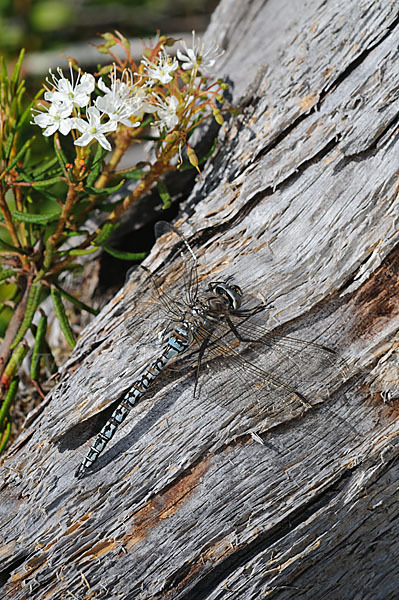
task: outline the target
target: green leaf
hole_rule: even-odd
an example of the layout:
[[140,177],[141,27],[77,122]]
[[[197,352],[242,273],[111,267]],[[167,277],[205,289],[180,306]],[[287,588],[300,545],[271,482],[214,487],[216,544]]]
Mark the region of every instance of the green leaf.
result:
[[49,179],[37,182],[32,182],[32,187],[36,188],[34,189],[39,189],[49,187],[55,184],[60,182],[65,183],[65,181],[59,176],[55,176],[57,177],[49,178]]
[[123,171],[123,176],[127,179],[136,180],[141,180],[144,174],[144,171],[140,169],[133,169],[135,170],[127,171]]
[[21,366],[24,359],[29,349],[26,343],[18,345],[14,350],[9,361],[8,362],[1,377],[1,381],[5,387],[8,387],[13,379],[18,370]]
[[164,183],[160,181],[158,181],[157,186],[158,191],[161,199],[163,203],[162,209],[168,209],[171,205],[171,197]]
[[154,116],[153,118],[152,116],[141,122],[140,127],[140,128],[144,128],[151,124],[154,120]]
[[42,267],[37,274],[33,282],[33,283],[37,283],[44,277],[51,266],[54,254],[54,245],[51,235],[46,242],[44,251],[43,256],[43,260]]
[[57,164],[58,164],[58,160],[57,157],[53,157],[46,161],[42,161],[31,173],[32,179],[36,179],[37,177],[47,171],[52,167]]
[[79,300],[64,290],[56,283],[55,282],[54,286],[58,289],[62,296],[66,298],[69,301],[80,309],[90,313],[96,316],[99,314],[99,311],[93,308]]
[[40,302],[40,297],[42,289],[42,284],[32,284],[31,289],[30,289],[24,316],[20,327],[11,346],[11,349],[15,348],[23,338],[28,330],[32,322],[35,313],[38,306]]
[[[65,250],[65,254],[72,256],[79,256],[83,255],[90,254],[98,250],[97,246],[92,248],[80,249],[77,248],[66,251]],[[64,252],[60,252],[60,254],[64,254]]]
[[[65,231],[64,234],[68,238],[81,236],[81,235],[85,236],[90,235],[89,231],[87,230],[81,229],[78,231]],[[64,253],[67,252],[66,250]]]
[[26,120],[31,114],[31,109],[32,109],[34,105],[36,100],[44,93],[44,89],[41,89],[35,96],[31,103],[29,104],[22,114],[18,122],[18,128],[21,127]]
[[60,199],[59,196],[54,195],[56,194],[51,193],[44,189],[41,189],[40,192],[40,196],[44,198],[44,199],[48,199],[52,204],[56,204],[58,203]]
[[14,116],[12,117],[15,117],[17,110],[18,99],[14,94],[12,101],[10,105],[10,114]]
[[33,351],[32,356],[30,374],[32,380],[38,380],[40,373],[40,364],[43,353],[43,350],[45,341],[45,337],[47,330],[47,317],[44,315],[42,315],[39,321],[36,332]]
[[217,144],[218,139],[219,138],[215,137],[212,145],[208,152],[202,157],[201,156],[199,164],[203,164],[214,152]]
[[18,167],[18,182],[31,183],[31,178],[25,173],[20,169]]
[[18,221],[35,224],[44,225],[48,223],[59,219],[61,212],[60,210],[48,212],[48,213],[35,214],[33,213],[27,213],[16,210],[14,210],[12,214],[14,219]]
[[63,305],[60,292],[53,286],[51,289],[51,295],[53,302],[55,313],[60,323],[60,326],[69,345],[73,348],[76,344],[73,332],[65,311],[64,305]]
[[12,131],[8,136],[5,144],[4,151],[4,156],[7,161],[8,159],[10,154],[14,139],[14,132]]
[[1,82],[6,89],[7,87],[9,82],[8,78],[6,62],[5,61],[4,56],[1,56]]
[[16,396],[19,380],[16,376],[11,383],[1,407],[0,412],[0,433],[1,431],[0,454],[5,447],[8,441],[10,435],[11,429],[11,422],[9,418],[9,414],[10,408]]
[[100,231],[98,235],[94,238],[93,243],[94,244],[98,246],[100,246],[107,241],[112,234],[119,225],[114,223],[109,222],[105,222],[102,226]]
[[17,163],[27,151],[30,147],[33,140],[33,138],[27,140],[15,157],[8,167],[6,168],[6,172],[9,172]]
[[10,406],[15,397],[18,386],[18,379],[16,376],[11,383],[6,397],[4,402],[1,407],[0,414],[0,422],[2,426],[4,419],[7,415],[9,411]]
[[116,185],[111,187],[105,188],[96,188],[92,186],[86,186],[85,188],[90,194],[97,195],[102,195],[106,194],[108,195],[114,193],[120,189],[125,182],[124,178]]
[[17,83],[20,73],[20,71],[25,52],[25,49],[21,49],[18,59],[14,68],[14,70],[11,77],[11,85],[14,87]]
[[16,276],[16,272],[11,267],[0,272],[0,282],[4,281],[5,280],[14,276]]
[[103,244],[102,247],[107,253],[114,257],[122,260],[135,261],[139,261],[143,259],[149,254],[145,252],[139,253],[132,253],[116,250],[112,248],[107,245]]
[[61,145],[59,141],[59,138],[56,134],[54,137],[54,149],[60,165],[62,170],[64,172],[66,168],[65,165],[69,162],[67,158],[62,149]]
[[21,100],[26,90],[25,85],[25,81],[23,80],[21,80],[15,93],[19,97],[18,100]]
[[108,151],[104,150],[98,143],[95,155],[92,162],[91,169],[86,181],[86,186],[93,186],[101,170],[102,162],[103,158]]
[[6,242],[0,238],[0,247],[2,247],[6,250],[7,250],[11,253],[23,254],[24,255],[29,256],[29,252],[20,248],[14,246]]
[[0,454],[1,454],[6,446],[11,434],[11,421],[8,420],[4,430],[3,435],[0,441]]

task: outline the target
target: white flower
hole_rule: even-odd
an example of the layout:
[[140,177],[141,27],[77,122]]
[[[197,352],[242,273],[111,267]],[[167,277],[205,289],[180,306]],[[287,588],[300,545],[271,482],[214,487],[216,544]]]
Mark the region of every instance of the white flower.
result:
[[88,105],[90,100],[90,95],[93,91],[95,86],[95,80],[93,75],[86,73],[81,76],[80,68],[75,82],[74,75],[71,64],[70,69],[71,81],[65,78],[61,68],[57,69],[59,79],[49,70],[50,74],[52,78],[52,82],[46,77],[47,82],[51,87],[55,87],[55,91],[47,90],[44,95],[44,99],[52,103],[63,104],[70,106],[72,110],[74,105],[78,106],[82,108]]
[[117,122],[109,120],[105,123],[101,123],[101,114],[97,108],[91,105],[86,111],[88,122],[80,118],[74,118],[74,126],[83,134],[74,143],[75,145],[82,146],[87,146],[95,138],[103,148],[110,151],[112,148],[104,134],[115,131],[117,127]]
[[174,57],[173,59],[168,55],[163,48],[158,54],[157,58],[157,62],[150,62],[145,56],[142,61],[145,65],[148,76],[154,81],[158,81],[162,84],[166,84],[173,80],[173,75],[171,75],[179,66],[177,61]]
[[181,61],[183,70],[191,70],[200,71],[202,75],[207,75],[211,74],[214,64],[221,54],[218,50],[218,48],[215,43],[206,50],[204,43],[200,38],[195,39],[195,31],[192,31],[193,40],[192,43],[193,48],[187,48],[185,41],[181,41],[184,51],[178,49],[176,54],[179,60]]
[[122,81],[116,78],[116,67],[111,73],[111,86],[109,89],[100,78],[98,86],[104,93],[104,97],[98,97],[95,102],[95,106],[102,112],[108,115],[111,121],[119,122],[129,127],[135,127],[140,126],[138,122],[133,124],[129,117],[133,114],[131,99],[131,86],[133,86],[133,76],[131,72],[125,71],[122,75]]
[[107,88],[103,81],[99,80],[98,86],[106,95],[96,98],[95,105],[98,110],[108,115],[111,121],[119,122],[129,127],[140,125],[137,123],[133,124],[129,118],[132,114],[132,110],[130,100],[130,91],[126,83],[116,80],[111,74],[111,88]]
[[134,94],[131,100],[132,104],[132,116],[137,116],[143,113],[152,113],[156,110],[153,105],[149,102],[148,97],[149,86],[135,86],[134,90]]
[[59,104],[55,103],[50,105],[46,112],[39,112],[34,117],[32,123],[37,125],[44,129],[43,135],[48,136],[52,135],[57,131],[64,135],[68,135],[74,124],[74,119],[70,117],[72,109],[71,107],[62,103]]
[[179,102],[177,98],[173,96],[170,96],[163,100],[157,95],[154,95],[157,101],[154,104],[159,121],[154,124],[161,130],[165,128],[169,131],[175,127],[178,123],[179,119],[176,112]]
[[147,104],[146,98],[148,87],[139,85],[134,83],[132,71],[126,69],[122,75],[122,80],[116,79],[116,67],[111,73],[111,86],[109,89],[100,78],[98,86],[104,93],[104,97],[98,97],[95,102],[95,106],[102,112],[108,115],[111,121],[123,124],[128,127],[138,127],[141,123],[137,121],[132,123],[130,116],[138,117],[144,112],[154,112],[155,109]]

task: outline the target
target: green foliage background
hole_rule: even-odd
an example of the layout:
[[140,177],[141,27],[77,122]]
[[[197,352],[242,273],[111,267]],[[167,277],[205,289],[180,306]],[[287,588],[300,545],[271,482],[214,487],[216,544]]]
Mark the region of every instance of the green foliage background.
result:
[[136,37],[151,36],[159,29],[164,33],[172,34],[193,29],[200,31],[205,29],[211,13],[217,4],[216,0],[68,0],[0,0],[0,52],[6,59],[11,60],[16,57],[23,46],[28,53],[59,49],[63,51],[66,46],[80,41],[85,42],[96,37],[97,33],[119,28],[126,37]]

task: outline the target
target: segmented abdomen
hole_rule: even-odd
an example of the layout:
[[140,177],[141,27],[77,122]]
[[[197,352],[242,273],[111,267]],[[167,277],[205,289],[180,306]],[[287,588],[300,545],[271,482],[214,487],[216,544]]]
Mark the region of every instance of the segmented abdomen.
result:
[[88,468],[94,463],[107,444],[112,438],[118,427],[125,419],[135,404],[146,392],[153,381],[171,359],[176,355],[187,349],[191,342],[192,338],[191,332],[188,328],[183,326],[177,328],[173,335],[171,336],[163,353],[155,360],[148,367],[133,384],[127,393],[123,396],[112,414],[97,436],[89,450],[85,458],[77,470],[75,476],[80,479]]

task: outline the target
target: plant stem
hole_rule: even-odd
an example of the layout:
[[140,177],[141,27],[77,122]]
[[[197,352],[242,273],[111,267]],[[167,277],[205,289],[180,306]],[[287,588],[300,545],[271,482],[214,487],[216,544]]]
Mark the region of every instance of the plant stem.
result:
[[[6,334],[0,349],[0,373],[2,374],[7,364],[12,352],[11,350],[11,346],[16,334],[20,327],[24,317],[27,303],[34,276],[31,274],[28,275],[24,274],[18,277],[17,284],[21,292],[21,296],[14,313],[7,328]],[[0,391],[4,392],[4,386],[0,383]]]
[[[5,199],[5,191],[3,186],[0,182],[0,209],[2,213],[8,232],[12,239],[13,243],[16,248],[21,248],[20,242],[12,220],[12,216],[8,207],[7,203]],[[26,259],[21,255],[21,260],[26,269],[28,266]]]

